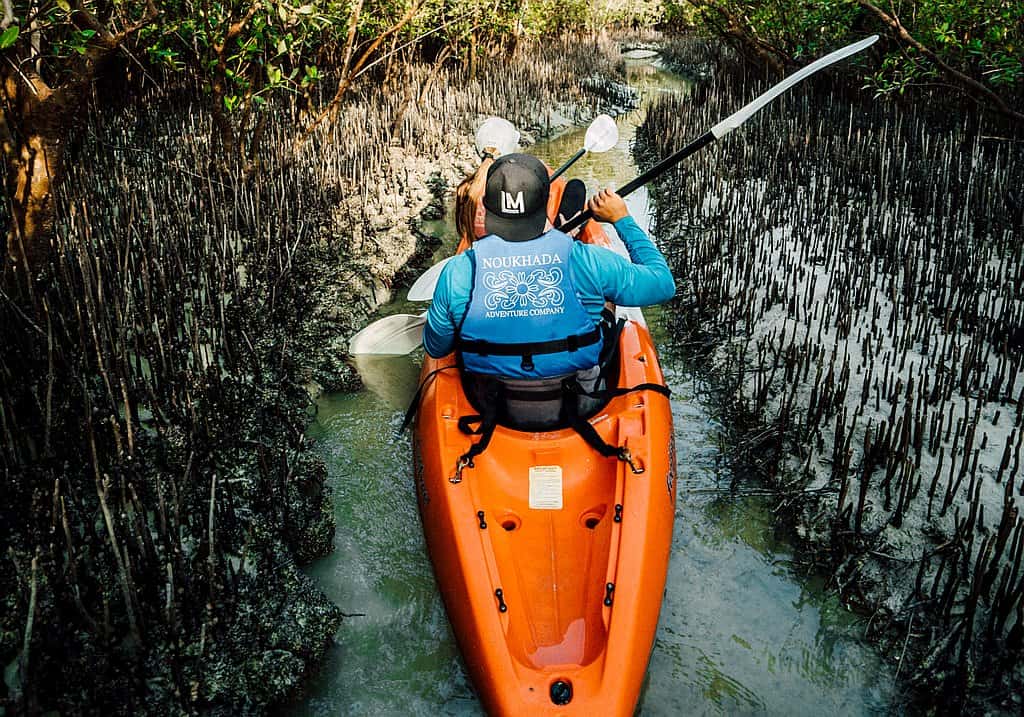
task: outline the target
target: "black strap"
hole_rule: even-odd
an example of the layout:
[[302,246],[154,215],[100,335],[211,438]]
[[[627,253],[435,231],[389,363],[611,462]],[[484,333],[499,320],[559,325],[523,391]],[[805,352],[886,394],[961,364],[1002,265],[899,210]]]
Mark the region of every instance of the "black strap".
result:
[[420,383],[406,412],[399,433],[403,432],[411,425],[412,421],[418,410],[422,395],[428,383],[439,373],[443,371],[458,368],[455,366],[445,366],[430,372]]
[[[467,249],[464,253],[470,263],[471,274],[469,287],[470,287],[465,310],[456,328],[455,333],[456,345],[462,333],[462,329],[469,312],[469,309],[472,303],[475,285],[476,263],[474,249]],[[461,352],[457,352],[457,355],[461,357]]]
[[570,426],[583,438],[585,442],[605,457],[618,457],[620,449],[604,441],[590,422],[579,415],[576,398],[579,387],[571,378],[563,382],[563,407]]
[[[461,416],[458,420],[458,427],[460,431],[468,435],[479,435],[480,437],[457,461],[455,476],[453,482],[461,482],[461,472],[463,467],[474,467],[474,459],[485,451],[489,444],[497,427],[498,409],[499,403],[502,399],[503,388],[498,381],[486,384],[486,390],[480,415]],[[479,427],[474,429],[470,426],[474,423],[480,423]]]
[[460,350],[482,355],[515,356],[529,356],[543,354],[560,353],[566,351],[572,352],[600,341],[602,335],[600,327],[596,327],[591,331],[584,334],[570,336],[563,339],[556,339],[547,341],[514,343],[500,343],[483,340],[467,340],[460,338],[456,338],[456,344]]
[[563,408],[571,428],[590,446],[604,457],[614,457],[628,464],[634,473],[640,473],[644,470],[635,463],[629,450],[624,446],[615,446],[604,441],[590,422],[579,415],[576,396],[584,396],[605,399],[623,395],[636,391],[651,390],[666,396],[670,396],[670,389],[660,384],[644,383],[632,387],[611,389],[602,391],[588,392],[582,389],[576,378],[572,377],[563,381]]
[[655,392],[667,397],[671,397],[671,390],[666,386],[654,383],[643,383],[627,388],[618,388],[608,389],[590,392],[584,390],[577,382],[576,386],[573,390],[579,395],[604,401],[634,392],[647,390]]
[[480,435],[482,431],[482,428],[477,428],[475,429],[470,426],[475,423],[482,423],[483,419],[481,415],[474,414],[472,415],[461,416],[458,420],[457,425],[460,431],[461,432],[467,435]]
[[[489,444],[497,426],[497,411],[489,412],[484,416],[464,416],[459,418],[458,425],[461,432],[471,435],[479,435],[480,439],[471,445],[470,449],[460,457],[459,462],[473,468],[473,459],[483,453]],[[470,423],[480,422],[480,426],[476,429],[470,428]]]

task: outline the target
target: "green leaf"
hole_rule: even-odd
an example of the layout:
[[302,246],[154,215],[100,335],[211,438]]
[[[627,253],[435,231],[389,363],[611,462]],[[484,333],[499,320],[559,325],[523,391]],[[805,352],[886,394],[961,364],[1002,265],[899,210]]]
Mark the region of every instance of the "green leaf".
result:
[[301,15],[310,15],[313,13],[314,9],[313,5],[308,4],[296,8],[296,12]]
[[11,47],[17,39],[19,35],[20,29],[18,26],[11,26],[4,31],[0,36],[0,49]]

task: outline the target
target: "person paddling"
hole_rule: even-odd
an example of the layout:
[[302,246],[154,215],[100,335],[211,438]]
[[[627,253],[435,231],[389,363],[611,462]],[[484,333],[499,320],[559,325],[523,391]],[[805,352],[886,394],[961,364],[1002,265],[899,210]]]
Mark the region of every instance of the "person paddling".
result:
[[630,215],[622,198],[606,188],[588,202],[596,219],[614,224],[633,261],[628,261],[607,248],[576,242],[560,231],[551,228],[546,211],[550,187],[547,167],[538,159],[521,153],[499,157],[488,169],[483,199],[476,218],[484,236],[446,265],[438,280],[422,338],[428,354],[439,358],[457,349],[471,401],[484,404],[495,393],[494,380],[499,381],[514,398],[505,402],[513,421],[536,427],[558,421],[560,400],[544,403],[526,399],[517,407],[523,393],[557,386],[565,379],[575,376],[581,385],[593,387],[598,377],[605,338],[601,323],[606,300],[621,306],[646,306],[666,301],[674,295],[675,284],[664,257]]

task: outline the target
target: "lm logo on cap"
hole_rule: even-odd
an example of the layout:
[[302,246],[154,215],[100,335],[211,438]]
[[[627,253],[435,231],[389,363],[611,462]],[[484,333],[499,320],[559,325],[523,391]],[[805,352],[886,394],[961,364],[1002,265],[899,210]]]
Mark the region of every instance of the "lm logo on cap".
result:
[[525,213],[525,206],[523,192],[519,191],[514,197],[510,192],[501,191],[501,204],[502,212],[506,214],[521,214]]

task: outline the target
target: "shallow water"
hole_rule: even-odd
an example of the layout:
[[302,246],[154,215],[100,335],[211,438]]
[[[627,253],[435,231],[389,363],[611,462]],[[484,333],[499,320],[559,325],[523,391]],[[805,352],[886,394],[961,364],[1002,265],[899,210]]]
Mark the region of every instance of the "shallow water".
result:
[[[679,482],[676,529],[664,603],[640,708],[643,715],[726,714],[851,715],[893,712],[891,672],[860,639],[866,625],[823,591],[819,580],[793,574],[790,547],[776,539],[769,503],[760,497],[729,492],[732,476],[720,465],[719,428],[695,370],[667,348],[662,351],[663,367],[672,390]],[[369,390],[323,397],[311,433],[329,467],[338,526],[334,553],[308,569],[334,602],[353,615],[342,625],[321,676],[311,685],[308,698],[287,713],[305,715],[476,715],[482,713],[461,662],[432,574],[420,527],[411,474],[409,434],[397,435],[404,409],[416,385],[419,357],[378,357],[359,365]],[[629,144],[642,117],[642,109],[618,119],[621,141],[610,153],[583,158],[568,174],[586,181],[589,189],[621,185],[636,175]],[[654,92],[686,90],[682,81],[645,61],[630,62],[631,82],[649,98]],[[583,129],[530,149],[555,167],[582,146]],[[646,226],[647,194],[642,189],[628,199],[632,213]],[[655,338],[663,332],[662,311],[646,311]]]

